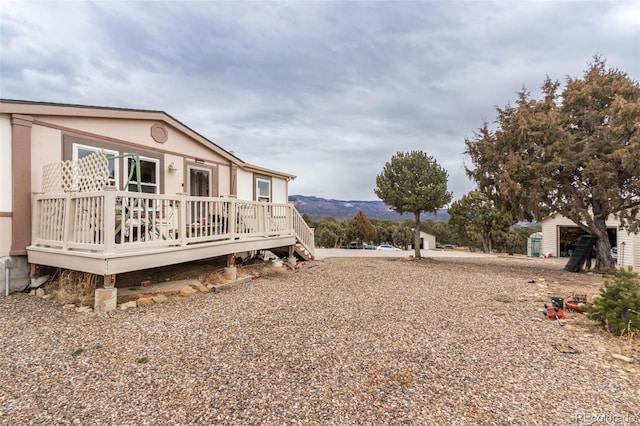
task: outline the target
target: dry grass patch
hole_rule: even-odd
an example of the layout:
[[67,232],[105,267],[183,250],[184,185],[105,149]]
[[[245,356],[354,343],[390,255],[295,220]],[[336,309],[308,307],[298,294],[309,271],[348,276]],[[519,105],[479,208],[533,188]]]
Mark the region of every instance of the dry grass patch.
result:
[[101,283],[102,278],[94,274],[69,270],[62,270],[57,279],[54,279],[48,286],[49,291],[53,296],[56,301],[62,304],[82,304],[94,298],[96,288],[99,282]]

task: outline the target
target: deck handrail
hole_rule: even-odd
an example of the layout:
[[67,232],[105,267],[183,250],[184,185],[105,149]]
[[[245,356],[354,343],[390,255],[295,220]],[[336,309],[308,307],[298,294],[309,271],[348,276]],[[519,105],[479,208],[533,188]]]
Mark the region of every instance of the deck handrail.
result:
[[315,252],[315,240],[314,229],[308,226],[301,214],[297,210],[291,203],[292,208],[293,218],[293,223],[294,231],[296,235],[298,242],[313,256]]
[[204,197],[192,196],[182,193],[173,195],[120,191],[107,187],[102,191],[34,194],[34,211],[32,229],[32,245],[63,250],[79,250],[101,253],[116,253],[228,240],[241,240],[288,235],[295,235],[300,244],[313,255],[313,233],[291,203],[282,204],[243,200],[227,197]]

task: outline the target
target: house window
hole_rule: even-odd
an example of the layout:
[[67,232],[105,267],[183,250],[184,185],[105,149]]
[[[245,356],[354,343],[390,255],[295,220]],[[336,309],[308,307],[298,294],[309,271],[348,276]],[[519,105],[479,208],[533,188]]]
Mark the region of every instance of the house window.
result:
[[271,201],[271,181],[263,178],[256,178],[255,183],[255,187],[256,201],[260,201],[269,202]]
[[140,171],[140,178],[139,182],[136,169],[136,162],[134,158],[126,158],[125,167],[125,176],[130,177],[126,190],[134,192],[152,193],[157,194],[159,193],[159,180],[158,182],[160,160],[141,156],[139,157]]
[[204,196],[208,197],[211,196],[211,170],[209,169],[191,166],[188,166],[188,181],[189,195],[194,196]]
[[[74,143],[73,146],[73,160],[78,160],[96,152],[102,151],[102,149],[86,145]],[[116,161],[113,157],[108,160],[109,166],[109,176],[108,181],[110,186],[117,186],[118,178],[118,169],[116,166]],[[104,152],[109,156],[117,156],[119,152],[105,149],[104,148]]]

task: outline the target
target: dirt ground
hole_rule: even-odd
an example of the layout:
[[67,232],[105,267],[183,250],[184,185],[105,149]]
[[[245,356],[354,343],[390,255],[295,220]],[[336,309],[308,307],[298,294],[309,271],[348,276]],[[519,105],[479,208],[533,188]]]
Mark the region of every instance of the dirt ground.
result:
[[[459,264],[467,265],[471,264],[486,271],[487,275],[509,272],[530,277],[532,293],[545,293],[552,296],[567,298],[575,294],[580,294],[592,297],[599,294],[599,290],[606,280],[611,280],[613,276],[590,272],[571,273],[563,270],[566,261],[562,259],[533,259],[520,256],[500,256],[498,257],[468,258],[450,258],[424,259],[419,261],[447,262],[453,265]],[[118,275],[117,284],[119,288],[139,286],[142,281],[149,280],[153,283],[190,279],[197,280],[204,284],[209,283],[215,283],[222,273],[226,265],[224,258],[215,258],[137,271]],[[271,264],[260,259],[251,259],[236,264],[239,277],[251,275],[263,275],[273,271]],[[299,268],[313,262],[299,262]],[[402,261],[416,261],[404,257]],[[354,258],[354,261],[365,260]]]
[[[397,262],[420,262],[426,266],[433,265],[435,270],[441,270],[442,265],[451,270],[473,270],[489,277],[495,277],[500,282],[506,277],[515,284],[527,284],[525,293],[504,295],[509,300],[533,303],[540,312],[540,316],[532,316],[531,321],[545,321],[543,313],[545,305],[551,306],[551,297],[559,297],[567,300],[576,295],[583,295],[590,301],[599,295],[601,288],[607,280],[612,280],[614,276],[591,272],[570,273],[564,270],[566,259],[534,259],[521,256],[453,257],[438,257],[415,259],[405,256],[390,256],[386,260]],[[150,281],[154,284],[172,281],[188,280],[197,281],[202,287],[230,283],[223,273],[226,265],[224,257],[143,270],[119,275],[116,284],[118,288],[128,288],[134,290],[139,287],[143,281]],[[298,262],[295,269],[287,267],[274,267],[271,261],[259,259],[251,259],[236,264],[238,279],[249,276],[256,278],[268,278],[275,275],[293,273],[322,264],[324,259],[306,262]],[[101,285],[96,278],[91,285],[82,284],[78,287],[53,291],[55,301],[64,304],[73,303],[77,306],[87,305],[92,306],[95,287]],[[565,310],[565,316],[561,325],[575,333],[608,334],[583,314],[571,312]],[[628,355],[635,359],[640,359],[640,336],[636,335],[612,340],[613,346],[608,350]],[[351,257],[346,261],[354,263],[352,268],[344,268],[345,277],[363,263],[368,261],[366,257]],[[162,294],[171,299],[181,300],[179,292],[173,293],[162,291],[149,293],[145,297]],[[135,293],[119,296],[118,304],[138,299]],[[475,306],[484,306],[486,300],[471,300]],[[78,298],[77,293],[84,290],[84,295]]]
[[[539,305],[539,310],[543,312],[545,304],[551,306],[551,297],[560,297],[566,300],[575,295],[585,295],[589,301],[599,295],[599,290],[607,280],[612,280],[614,276],[591,272],[572,273],[564,270],[567,259],[544,259],[505,255],[467,258],[463,257],[443,257],[416,259],[405,257],[389,257],[388,261],[407,262],[422,262],[427,264],[447,264],[452,269],[471,268],[482,271],[485,275],[498,277],[509,276],[516,282],[526,282],[531,286],[527,294],[511,295],[515,298],[531,301]],[[139,271],[118,276],[118,287],[132,287],[139,286],[141,281],[150,280],[154,283],[160,282],[192,279],[204,284],[217,284],[225,282],[222,275],[225,265],[225,259],[209,259],[200,261]],[[274,268],[270,262],[259,259],[251,259],[244,263],[240,262],[236,265],[238,278],[247,276],[268,277],[275,274],[294,273],[289,267]],[[569,328],[592,333],[606,333],[583,314],[567,312],[563,322]],[[623,348],[610,348],[614,352],[618,350],[640,359],[640,339],[633,335],[631,339],[618,339]],[[311,267],[322,260],[297,263],[298,269]],[[353,257],[352,262],[366,262],[367,258]],[[541,313],[539,321],[543,318]]]
[[[597,295],[605,280],[611,280],[613,276],[592,272],[569,273],[563,269],[567,259],[533,259],[522,256],[499,256],[497,257],[468,258],[450,258],[424,259],[420,261],[447,262],[453,264],[473,264],[490,274],[511,271],[515,273],[528,275],[533,282],[530,284],[538,284],[541,289],[545,286],[550,295],[566,298],[574,294],[585,294],[589,296]],[[223,273],[225,265],[225,258],[214,258],[197,261],[142,270],[118,275],[116,284],[118,288],[139,286],[142,281],[149,280],[154,283],[169,281],[193,279],[203,282]],[[238,276],[244,276],[258,274],[271,270],[271,264],[260,259],[251,259],[244,262],[237,262]],[[411,259],[402,259],[406,261],[415,261]],[[308,263],[303,261],[300,266]]]

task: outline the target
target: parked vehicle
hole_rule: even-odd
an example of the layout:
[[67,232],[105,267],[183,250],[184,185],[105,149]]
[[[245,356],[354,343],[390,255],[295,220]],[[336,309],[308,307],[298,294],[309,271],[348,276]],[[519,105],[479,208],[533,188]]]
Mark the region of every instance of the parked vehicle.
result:
[[363,247],[366,250],[375,250],[377,247],[374,245],[369,244],[365,243],[364,242]]
[[400,251],[400,249],[389,244],[382,244],[376,248],[378,249],[376,250],[387,250]]
[[351,243],[350,241],[348,248],[351,249],[358,249],[358,243],[356,241],[352,241]]
[[448,244],[438,243],[436,244],[436,248],[445,249],[455,249],[456,246],[452,244]]

